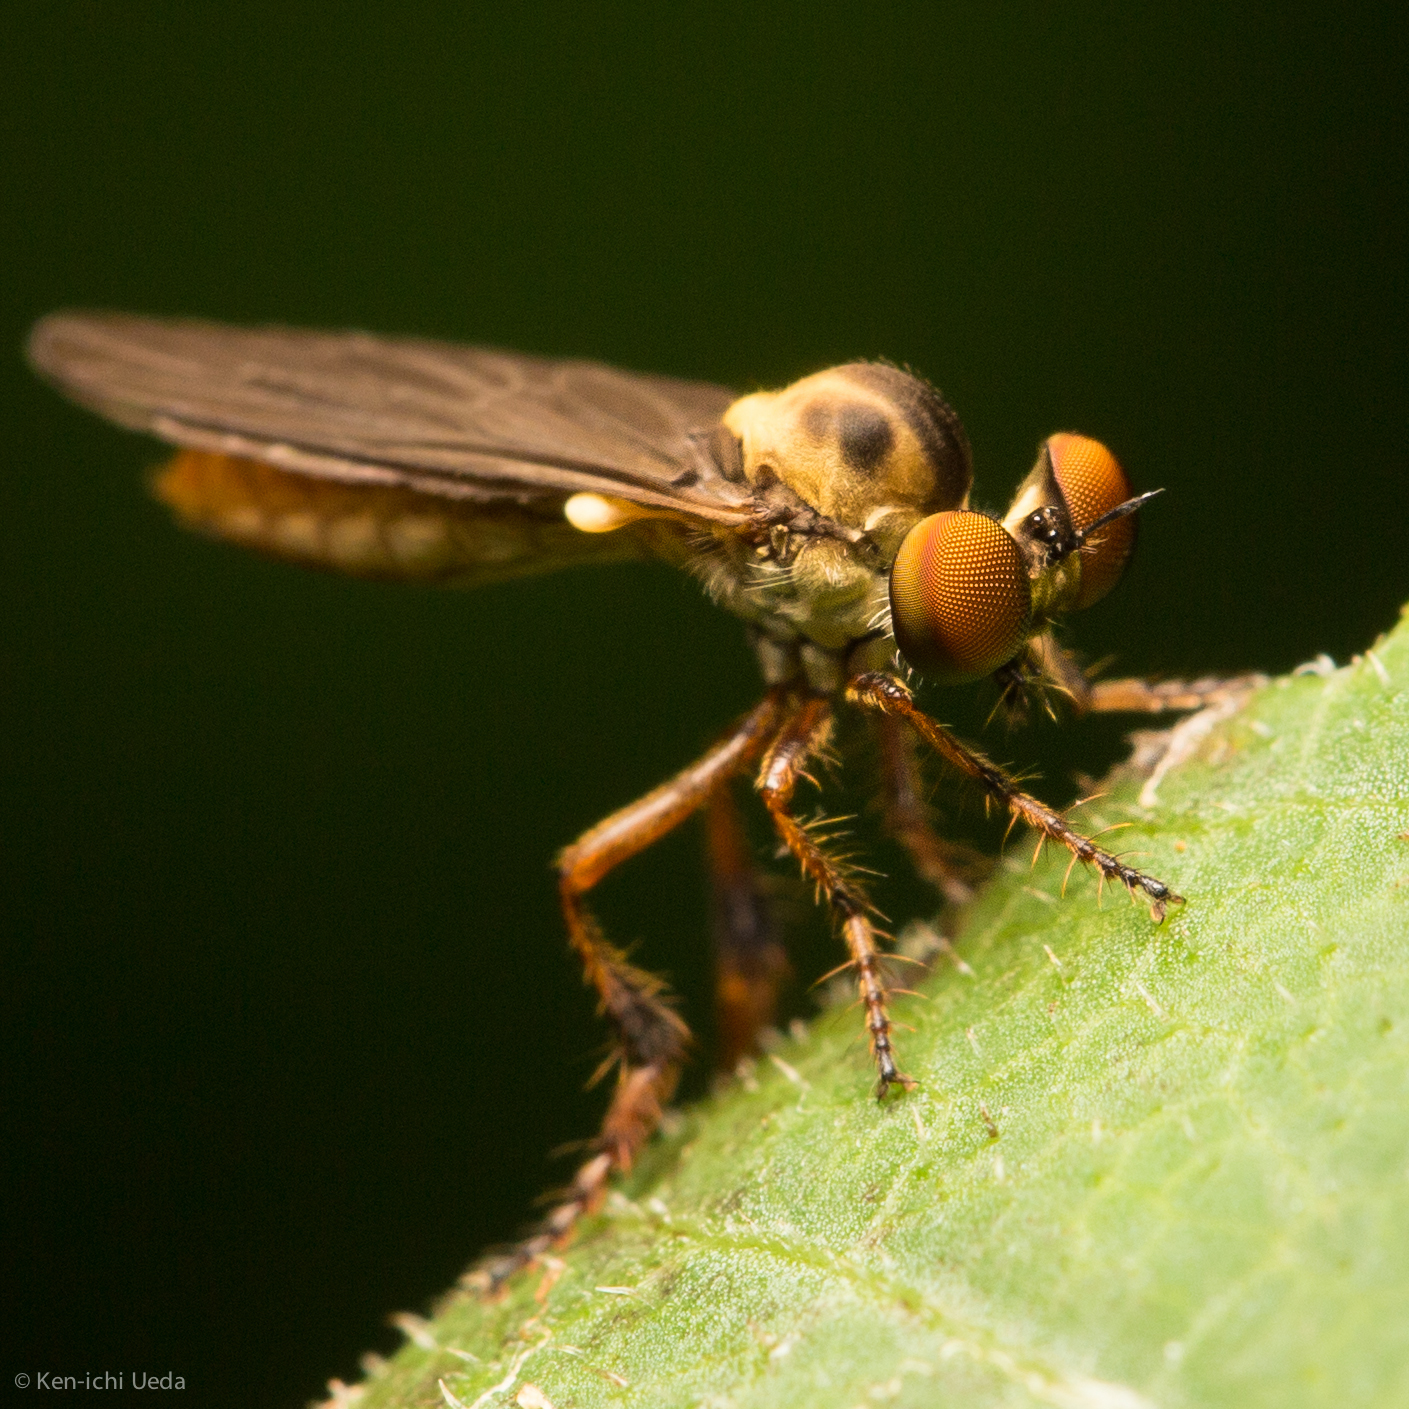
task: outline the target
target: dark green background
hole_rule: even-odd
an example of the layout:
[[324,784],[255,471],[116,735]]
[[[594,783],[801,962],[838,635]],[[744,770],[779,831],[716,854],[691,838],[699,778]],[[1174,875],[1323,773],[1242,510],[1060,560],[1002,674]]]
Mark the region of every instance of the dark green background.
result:
[[[5,1372],[178,1371],[193,1405],[297,1405],[395,1339],[382,1318],[427,1303],[486,1242],[511,1235],[537,1192],[567,1171],[544,1152],[592,1130],[602,1096],[581,1093],[602,1039],[562,943],[547,867],[556,847],[693,756],[757,689],[741,633],[686,581],[648,568],[582,573],[457,596],[323,579],[181,535],[140,489],[158,450],[70,408],[28,376],[17,352],[31,319],[62,304],[425,333],[760,387],[860,355],[907,361],[941,385],[967,420],[985,507],[1000,507],[1045,432],[1077,427],[1111,442],[1141,487],[1164,485],[1127,584],[1073,631],[1080,647],[1138,672],[1287,668],[1323,650],[1342,660],[1388,624],[1409,588],[1406,560],[1404,132],[1402,7],[1293,8],[1000,6],[535,8],[75,3],[19,7],[6,18],[0,94],[0,343],[3,347],[3,777]],[[675,977],[708,1030],[699,837],[690,830],[612,882],[603,906],[615,932]],[[1053,797],[1114,755],[1118,729],[1094,723],[987,741],[998,756],[1043,768]],[[798,964],[804,978],[827,965],[826,935],[814,926]],[[936,696],[939,713],[976,729],[974,701]],[[894,884],[886,907],[902,918],[924,897]],[[857,1043],[858,1100],[870,1081]]]

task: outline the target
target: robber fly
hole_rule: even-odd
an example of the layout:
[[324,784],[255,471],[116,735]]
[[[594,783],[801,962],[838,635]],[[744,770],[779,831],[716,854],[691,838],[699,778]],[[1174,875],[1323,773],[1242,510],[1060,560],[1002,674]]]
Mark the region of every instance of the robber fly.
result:
[[521,1265],[565,1236],[649,1139],[674,1088],[690,1035],[658,979],[636,967],[601,933],[585,898],[607,873],[700,810],[707,811],[716,879],[744,899],[723,926],[718,991],[727,1041],[741,1051],[769,1018],[782,967],[748,900],[729,780],[750,774],[779,837],[836,919],[857,981],[880,1091],[911,1084],[896,1061],[875,912],[859,879],[795,807],[795,790],[828,744],[839,705],[866,712],[880,736],[886,819],[923,874],[954,900],[968,892],[953,852],[931,829],[917,774],[916,741],[929,746],[1018,820],[1147,902],[1156,923],[1180,896],[1102,848],[915,706],[910,670],[947,685],[996,677],[1009,697],[1049,684],[1085,708],[1149,711],[1197,707],[1201,687],[1121,681],[1092,686],[1050,636],[1055,621],[1102,598],[1119,580],[1134,548],[1139,497],[1106,447],[1074,433],[1049,436],[1002,521],[969,509],[971,454],[959,417],[928,383],[886,363],[852,363],[744,398],[716,386],[432,341],[150,319],[113,313],[57,313],[36,325],[28,349],[34,367],[78,403],[181,447],[153,487],[187,525],[282,558],[366,577],[474,584],[585,562],[657,557],[680,566],[744,623],[767,687],[761,702],[688,769],[586,832],[557,858],[567,935],[614,1030],[617,1083],[593,1152],[541,1229],[500,1270]]

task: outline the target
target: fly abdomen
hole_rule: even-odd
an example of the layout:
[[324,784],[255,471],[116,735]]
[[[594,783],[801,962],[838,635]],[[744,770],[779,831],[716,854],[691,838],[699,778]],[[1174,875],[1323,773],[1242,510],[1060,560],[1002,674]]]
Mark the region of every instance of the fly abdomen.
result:
[[566,522],[556,504],[537,509],[508,501],[489,503],[437,499],[393,486],[350,484],[288,472],[254,459],[184,449],[153,479],[153,490],[188,526],[286,560],[364,577],[417,581],[477,583],[522,575],[576,562],[640,556],[640,546],[631,535],[591,536],[579,533]]

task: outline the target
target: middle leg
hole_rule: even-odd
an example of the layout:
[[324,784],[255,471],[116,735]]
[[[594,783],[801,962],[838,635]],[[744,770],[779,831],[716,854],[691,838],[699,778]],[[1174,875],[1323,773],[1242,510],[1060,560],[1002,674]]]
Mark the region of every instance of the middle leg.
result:
[[719,1062],[722,1072],[732,1072],[739,1060],[755,1049],[760,1033],[775,1022],[780,988],[790,969],[786,953],[778,935],[767,883],[773,878],[762,875],[755,863],[730,781],[713,790],[705,811],[711,890],[715,968],[715,1003],[719,1033]]
[[896,1082],[908,1089],[915,1083],[897,1068],[876,933],[870,918],[872,908],[862,889],[842,864],[828,854],[809,828],[794,816],[791,805],[798,781],[806,776],[807,763],[825,748],[831,734],[833,714],[830,702],[820,695],[809,698],[776,735],[761,764],[757,785],[779,835],[840,922],[856,975],[872,1050],[879,1071],[878,1096],[883,1097]]
[[923,792],[923,782],[913,736],[900,719],[884,714],[875,719],[881,768],[883,817],[888,831],[907,850],[917,875],[936,888],[950,905],[961,905],[973,898],[975,882],[989,870],[988,860],[967,846],[947,841],[936,833]]

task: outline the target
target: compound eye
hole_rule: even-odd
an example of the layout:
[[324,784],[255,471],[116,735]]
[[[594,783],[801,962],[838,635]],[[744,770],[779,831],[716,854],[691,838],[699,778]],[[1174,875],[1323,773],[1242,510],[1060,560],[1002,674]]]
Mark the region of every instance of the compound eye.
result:
[[[1098,441],[1075,434],[1063,433],[1050,436],[1046,444],[1055,477],[1061,490],[1074,528],[1081,534],[1102,515],[1133,496],[1130,483],[1122,467],[1108,449]],[[1137,515],[1129,514],[1098,529],[1081,548],[1081,587],[1073,606],[1076,610],[1088,607],[1108,593],[1119,581],[1133,551],[1137,534]]]
[[893,625],[898,645],[909,662],[942,683],[959,684],[981,679],[1011,660],[1025,644],[1031,619],[1031,594],[1026,564],[1016,541],[999,522],[973,511],[953,510],[926,517],[905,537],[891,571],[890,592]]

